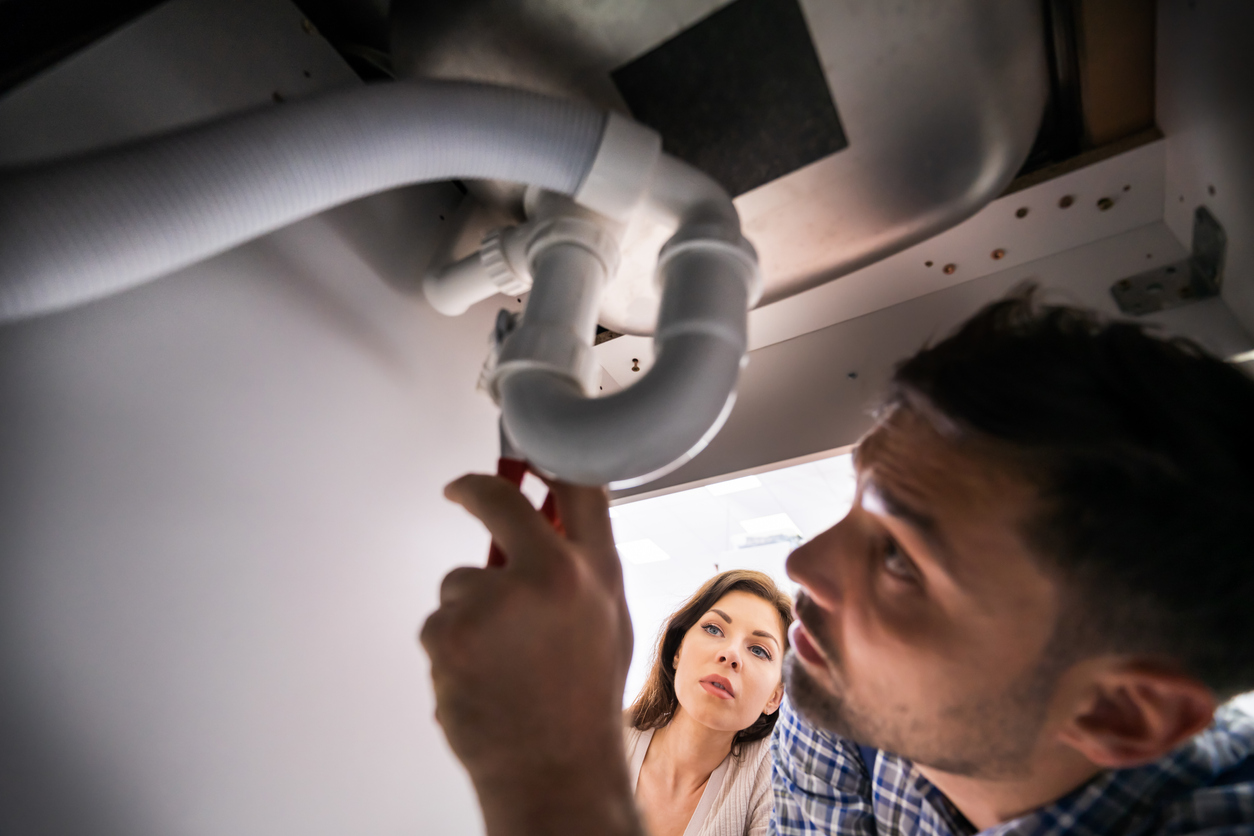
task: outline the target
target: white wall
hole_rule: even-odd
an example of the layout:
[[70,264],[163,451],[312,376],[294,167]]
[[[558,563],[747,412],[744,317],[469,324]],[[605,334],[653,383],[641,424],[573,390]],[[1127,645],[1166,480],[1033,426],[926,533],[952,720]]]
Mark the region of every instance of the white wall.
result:
[[[485,556],[488,539],[470,517],[441,499],[442,484],[465,470],[495,465],[496,410],[474,387],[495,308],[490,303],[451,321],[390,284],[413,274],[461,195],[443,184],[372,199],[303,223],[141,289],[68,313],[0,330],[0,833],[154,836],[476,833],[482,828],[471,788],[435,725],[426,661],[414,638],[447,569]],[[22,131],[75,131],[66,141],[90,145],[92,120],[132,132],[144,124],[103,71],[127,64],[160,73],[130,90],[136,109],[162,114],[151,96],[187,96],[189,112],[243,99],[213,88],[212,79],[259,85],[248,94],[265,101],[293,67],[270,60],[251,74],[240,68],[258,45],[305,60],[338,61],[285,2],[180,2],[163,8],[197,14],[198,23],[112,40],[119,64],[104,60],[59,88],[94,104],[77,124],[41,111],[32,90],[18,91],[24,110],[0,108],[1,146],[19,148]]]

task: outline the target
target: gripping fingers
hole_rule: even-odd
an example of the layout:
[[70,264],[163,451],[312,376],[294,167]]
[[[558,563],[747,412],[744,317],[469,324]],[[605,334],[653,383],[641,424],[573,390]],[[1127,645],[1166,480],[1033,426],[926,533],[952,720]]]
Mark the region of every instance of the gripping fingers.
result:
[[566,530],[568,540],[577,545],[586,562],[604,582],[615,584],[621,579],[621,566],[615,546],[609,515],[608,496],[603,488],[578,486],[558,481],[548,481],[549,489],[556,499],[558,511]]
[[501,477],[472,474],[457,479],[445,488],[445,497],[461,505],[484,524],[494,540],[510,558],[510,567],[541,568],[561,553],[562,542],[550,525],[513,484]]
[[462,600],[473,596],[489,579],[485,577],[487,570],[475,567],[460,567],[452,570],[445,576],[441,584],[439,595],[440,607],[445,607],[456,604]]
[[579,486],[555,480],[545,481],[556,500],[558,511],[569,541],[582,545],[596,548],[613,547],[613,536],[609,516],[608,497],[604,488]]

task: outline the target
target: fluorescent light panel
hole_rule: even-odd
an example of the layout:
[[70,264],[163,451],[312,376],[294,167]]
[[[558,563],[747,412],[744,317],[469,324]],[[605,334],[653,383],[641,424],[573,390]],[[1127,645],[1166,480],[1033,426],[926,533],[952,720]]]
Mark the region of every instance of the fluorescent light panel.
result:
[[741,521],[740,524],[749,534],[760,535],[779,533],[799,532],[799,528],[786,513],[775,514]]
[[621,558],[633,564],[644,564],[665,561],[670,559],[670,555],[653,541],[646,538],[617,544],[617,549]]
[[761,487],[761,483],[757,476],[751,475],[705,486],[712,495],[720,496]]

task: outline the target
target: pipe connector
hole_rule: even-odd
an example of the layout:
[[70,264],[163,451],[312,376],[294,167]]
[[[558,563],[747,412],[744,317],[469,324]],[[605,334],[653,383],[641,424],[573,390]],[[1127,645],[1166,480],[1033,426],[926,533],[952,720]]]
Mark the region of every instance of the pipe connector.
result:
[[718,260],[724,263],[728,272],[744,280],[749,309],[753,307],[761,297],[764,284],[755,248],[740,232],[737,224],[733,226],[723,222],[707,222],[683,225],[666,243],[659,252],[655,281],[659,295],[664,295],[664,290],[672,276],[684,274],[683,265],[693,257],[701,257]]
[[598,150],[592,165],[573,196],[575,202],[615,221],[625,221],[645,196],[661,154],[661,137],[657,132],[619,114],[611,111],[607,116]]
[[477,252],[427,275],[423,281],[423,292],[429,303],[439,312],[451,316],[461,315],[472,305],[499,293],[509,296],[517,296],[529,291],[533,283],[532,263],[536,255],[545,247],[564,241],[585,245],[601,260],[607,277],[612,277],[618,268],[619,252],[616,236],[619,226],[609,219],[593,220],[596,216],[589,212],[587,217],[553,210],[555,205],[575,214],[583,210],[557,194],[529,192],[528,213],[532,219],[518,226],[493,229],[484,234]]
[[429,304],[439,312],[448,316],[460,316],[472,305],[499,293],[516,296],[529,291],[532,284],[526,253],[533,227],[527,223],[520,226],[492,229],[483,236],[479,250],[464,258],[428,274],[422,282],[423,293]]
[[498,228],[485,232],[477,257],[487,278],[499,293],[506,295],[517,295],[530,291],[532,279],[527,260],[527,250],[530,230],[525,226]]
[[597,390],[598,364],[592,349],[601,290],[618,266],[618,247],[616,238],[600,224],[582,217],[561,216],[541,219],[530,232],[526,249],[526,265],[534,283],[521,323],[507,335],[497,351],[495,363],[483,379],[490,394],[499,402],[501,382],[521,371],[547,370],[568,380],[589,396]]

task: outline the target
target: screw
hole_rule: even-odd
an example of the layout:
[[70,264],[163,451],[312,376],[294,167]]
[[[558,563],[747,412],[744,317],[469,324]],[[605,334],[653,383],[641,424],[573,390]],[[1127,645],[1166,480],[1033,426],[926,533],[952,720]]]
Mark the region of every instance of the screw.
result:
[[952,263],[948,263],[943,268],[943,273],[947,275],[953,274],[957,268],[956,264]]
[[1097,208],[1101,211],[1106,211],[1113,207],[1114,201],[1108,197],[1102,197],[1097,202]]
[[999,248],[994,250],[991,254],[991,258],[995,260],[999,260],[1005,257],[1006,253],[1004,249]]
[[1216,188],[1212,185],[1208,185],[1207,189],[1210,196],[1216,196]]
[[925,262],[925,267],[929,268],[933,266],[933,261],[929,260]]
[[632,372],[640,372],[639,359],[634,357],[632,360],[633,365],[632,366]]
[[1029,211],[1028,207],[1021,207],[1015,212],[1015,216],[1020,219],[1024,218],[1028,215]]
[[847,374],[848,379],[853,380],[857,379],[858,375],[857,371],[852,371]]
[[1065,209],[1073,205],[1075,199],[1073,195],[1064,195],[1059,201],[1059,207]]

